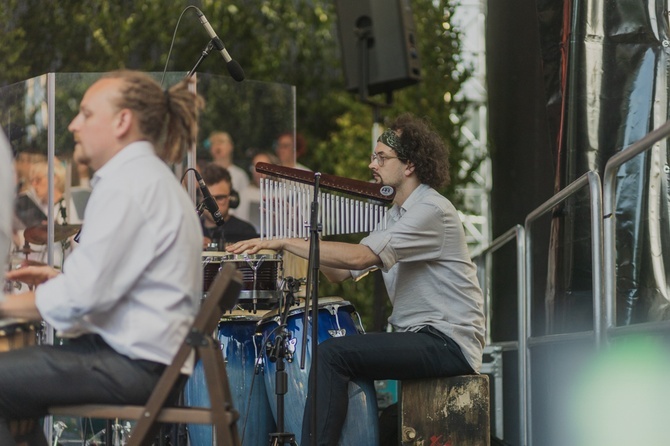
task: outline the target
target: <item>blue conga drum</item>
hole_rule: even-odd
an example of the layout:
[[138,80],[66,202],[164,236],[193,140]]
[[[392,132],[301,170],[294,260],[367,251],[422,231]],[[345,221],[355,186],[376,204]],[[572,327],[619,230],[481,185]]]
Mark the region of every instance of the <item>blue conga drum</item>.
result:
[[[244,446],[266,446],[269,441],[269,434],[275,431],[275,423],[267,397],[261,363],[263,359],[260,350],[260,336],[256,335],[256,329],[263,316],[267,311],[255,313],[245,310],[234,310],[223,315],[218,326],[218,338],[221,342],[231,394],[233,406],[241,415],[237,423],[238,432]],[[184,394],[186,404],[192,406],[209,407],[210,402],[202,364],[199,360],[192,375],[186,383]],[[208,425],[188,424],[188,433],[191,446],[212,446],[212,428]]]
[[[301,438],[303,414],[306,402],[312,344],[312,326],[310,322],[307,328],[307,337],[305,369],[300,369],[300,358],[302,347],[304,308],[295,305],[289,311],[286,322],[287,328],[291,335],[291,350],[295,349],[290,360],[285,362],[288,383],[287,392],[284,396],[284,425],[286,431],[294,434],[299,444],[303,444]],[[343,446],[378,446],[378,423],[376,391],[372,380],[356,380],[350,382],[348,391],[349,401],[348,410],[339,444]],[[338,297],[319,298],[318,325],[318,343],[332,337],[361,335],[363,329],[357,314],[352,304]],[[275,420],[277,416],[276,373],[276,363],[269,361],[264,350],[265,366],[264,377],[268,400]],[[263,345],[272,344],[280,321],[278,310],[273,310],[265,315],[259,325],[259,331],[263,333]]]

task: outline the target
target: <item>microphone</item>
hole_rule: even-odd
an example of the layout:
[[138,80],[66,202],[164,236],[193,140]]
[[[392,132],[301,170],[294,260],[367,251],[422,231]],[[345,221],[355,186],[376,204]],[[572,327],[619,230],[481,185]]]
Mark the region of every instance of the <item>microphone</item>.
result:
[[206,30],[212,40],[213,45],[220,53],[224,59],[227,65],[227,68],[232,78],[239,82],[240,81],[244,80],[245,76],[244,71],[237,61],[233,60],[220,39],[212,28],[204,14],[195,6],[196,13],[198,16],[199,20]]
[[203,195],[203,203],[212,216],[217,226],[221,226],[224,224],[224,220],[215,199],[212,196],[203,179],[197,170],[194,170],[195,175],[199,185],[200,190]]
[[67,212],[64,200],[64,198],[61,198],[57,203],[59,207],[59,211],[63,222],[63,224],[67,225]]

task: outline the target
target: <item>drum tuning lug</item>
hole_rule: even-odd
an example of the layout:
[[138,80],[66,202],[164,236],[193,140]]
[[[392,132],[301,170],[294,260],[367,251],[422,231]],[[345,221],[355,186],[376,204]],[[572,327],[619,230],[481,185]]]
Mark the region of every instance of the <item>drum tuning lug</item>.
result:
[[346,329],[331,329],[333,330],[328,330],[328,334],[332,337],[341,337],[346,336]]
[[68,426],[62,421],[58,421],[53,424],[54,436],[56,437],[55,440],[56,442],[61,437],[64,431]]
[[257,358],[255,362],[254,373],[257,375],[262,371],[264,370],[264,362],[262,358],[260,357],[258,358]]

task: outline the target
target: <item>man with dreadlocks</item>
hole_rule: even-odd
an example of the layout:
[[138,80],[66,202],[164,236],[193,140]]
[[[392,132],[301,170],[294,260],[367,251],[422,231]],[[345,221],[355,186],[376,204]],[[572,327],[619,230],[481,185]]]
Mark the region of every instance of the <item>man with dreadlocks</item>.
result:
[[196,314],[202,287],[200,262],[202,233],[193,204],[166,162],[178,162],[197,137],[197,118],[204,100],[188,90],[187,80],[165,91],[146,74],[132,71],[117,71],[105,75],[87,90],[81,102],[79,112],[68,126],[75,140],[74,161],[95,169],[92,193],[86,209],[79,247],[68,257],[61,273],[48,267],[26,267],[8,273],[6,278],[38,285],[33,292],[5,296],[0,303],[0,317],[45,320],[65,338],[72,338],[62,345],[41,345],[0,353],[0,444],[6,446],[21,442],[33,445],[47,445],[38,423],[20,438],[13,438],[8,427],[12,418],[36,418],[46,415],[49,405],[88,403],[144,404],[167,364],[171,363]]
[[[468,253],[463,228],[457,212],[452,204],[435,190],[449,181],[448,150],[438,135],[423,121],[406,114],[397,118],[380,137],[371,156],[370,168],[376,182],[396,188],[394,203],[387,216],[386,229],[374,231],[357,244],[323,241],[320,245],[320,270],[332,281],[360,278],[373,268],[381,269],[393,310],[389,320],[394,332],[330,338],[318,346],[316,390],[310,378],[306,408],[304,413],[301,445],[337,445],[347,413],[348,398],[347,387],[351,379],[398,380],[478,373],[481,366],[485,334],[482,293],[478,284],[475,267]],[[232,244],[227,250],[237,253],[245,251],[253,253],[260,249],[287,250],[301,257],[309,257],[309,243],[301,239],[254,240]],[[317,424],[315,432],[311,430],[310,413],[311,399],[316,396]]]

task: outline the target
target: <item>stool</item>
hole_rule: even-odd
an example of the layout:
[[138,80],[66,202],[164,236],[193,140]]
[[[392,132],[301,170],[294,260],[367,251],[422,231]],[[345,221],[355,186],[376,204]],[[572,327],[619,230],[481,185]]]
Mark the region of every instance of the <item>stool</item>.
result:
[[465,375],[451,377],[408,380],[401,381],[399,412],[400,437],[402,446],[419,445],[444,446],[490,446],[490,426],[489,379],[487,375]]

